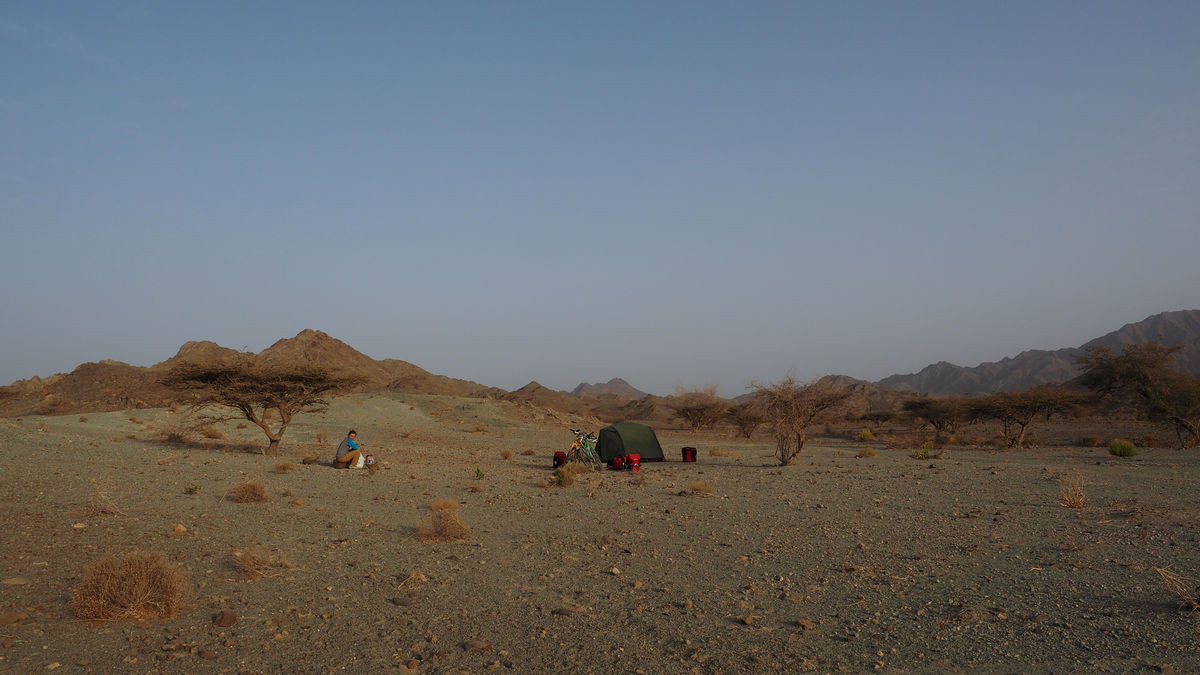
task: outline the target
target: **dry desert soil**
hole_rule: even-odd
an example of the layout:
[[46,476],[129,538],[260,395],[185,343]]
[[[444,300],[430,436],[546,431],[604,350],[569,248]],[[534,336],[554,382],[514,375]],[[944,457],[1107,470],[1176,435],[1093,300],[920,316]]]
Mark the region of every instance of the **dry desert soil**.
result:
[[[0,486],[0,672],[461,672],[700,673],[829,671],[1176,672],[1200,671],[1200,613],[1183,607],[1155,569],[1200,577],[1200,454],[1155,448],[1129,459],[1112,458],[1105,448],[1049,447],[1016,451],[957,449],[931,460],[880,445],[817,437],[794,467],[774,467],[769,440],[659,430],[668,462],[644,464],[640,472],[590,471],[568,488],[548,485],[552,453],[570,443],[572,420],[506,402],[409,395],[338,398],[326,414],[301,418],[287,431],[279,458],[249,452],[265,443],[260,431],[227,423],[209,436],[171,443],[161,440],[183,416],[158,409],[0,420],[3,480]],[[184,570],[191,586],[189,605],[172,620],[92,623],[78,619],[70,602],[87,565],[104,555],[154,551]],[[462,542],[423,541],[416,533],[434,500],[450,500],[471,532]],[[305,454],[326,460],[349,427],[379,460],[375,473],[300,463]],[[1082,476],[1086,499],[1083,509],[1060,504],[1060,478]],[[245,480],[263,483],[267,501],[236,504],[226,491]],[[250,578],[234,553],[267,553],[266,574]],[[678,461],[684,444],[700,448],[697,464]]]

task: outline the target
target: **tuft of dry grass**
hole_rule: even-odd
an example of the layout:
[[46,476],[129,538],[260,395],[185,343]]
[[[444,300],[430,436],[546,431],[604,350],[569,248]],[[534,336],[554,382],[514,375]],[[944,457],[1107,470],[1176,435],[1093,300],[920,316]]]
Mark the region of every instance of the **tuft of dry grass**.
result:
[[255,481],[245,481],[230,488],[227,492],[227,498],[236,503],[259,503],[266,502],[268,498],[265,486],[261,482]]
[[282,462],[274,465],[274,472],[278,474],[284,474],[295,470],[296,466],[289,462]]
[[446,542],[463,540],[469,537],[470,528],[462,519],[456,510],[431,510],[417,526],[417,537],[422,541]]
[[1163,568],[1153,568],[1159,575],[1163,583],[1179,603],[1180,608],[1189,608],[1193,611],[1200,611],[1200,582],[1194,579],[1180,575],[1169,567]]
[[1082,474],[1077,471],[1073,471],[1061,477],[1058,480],[1060,488],[1060,503],[1064,506],[1077,509],[1085,507],[1085,499],[1084,482]]
[[710,482],[697,481],[688,484],[688,493],[694,496],[704,496],[702,497],[713,496],[715,493],[715,485]]
[[200,432],[203,437],[207,439],[224,439],[224,434],[219,428],[210,425],[202,428]]
[[861,458],[871,458],[877,456],[877,452],[874,448],[866,447],[861,449],[857,452],[856,457]]
[[429,580],[425,574],[417,570],[413,570],[403,579],[396,586],[397,590],[411,590],[423,583]]
[[585,473],[589,470],[585,464],[578,462],[570,462],[562,466],[557,468],[550,477],[546,486],[568,487],[574,484],[579,475]]
[[448,498],[439,498],[430,503],[429,508],[432,511],[452,511],[457,510],[459,506],[459,502],[456,500]]
[[514,454],[511,449],[503,449],[500,454],[503,460],[510,460],[513,458]]
[[858,442],[869,442],[877,440],[875,436],[869,429],[864,429],[859,432],[855,436],[854,440]]
[[85,416],[81,416],[78,418],[78,422],[83,423],[87,423],[89,419]]
[[489,431],[489,427],[485,424],[481,422],[474,422],[469,428],[469,433],[484,433]]
[[181,566],[169,564],[163,554],[152,552],[134,552],[119,558],[107,555],[85,567],[82,580],[72,591],[70,605],[79,618],[88,621],[130,621],[163,620],[175,617],[186,607],[191,594],[189,577]]
[[243,548],[232,553],[234,565],[246,578],[253,579],[278,576],[288,569],[295,569],[295,566],[283,557],[276,557],[265,547],[258,546]]
[[95,517],[113,515],[126,515],[116,505],[108,494],[106,486],[100,483],[94,483],[92,496],[87,505],[84,511],[89,515]]
[[527,450],[523,450],[520,454],[523,456],[532,456],[536,454],[535,450],[529,449],[525,449]]

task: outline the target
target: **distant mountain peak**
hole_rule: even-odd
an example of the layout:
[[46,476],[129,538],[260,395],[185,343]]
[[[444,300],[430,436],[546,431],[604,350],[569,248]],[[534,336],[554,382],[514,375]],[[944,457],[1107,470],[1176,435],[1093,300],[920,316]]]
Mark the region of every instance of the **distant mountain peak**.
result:
[[586,396],[599,397],[605,395],[611,395],[619,397],[638,398],[643,398],[647,394],[635,388],[622,378],[615,377],[604,383],[580,383],[570,393],[576,396]]

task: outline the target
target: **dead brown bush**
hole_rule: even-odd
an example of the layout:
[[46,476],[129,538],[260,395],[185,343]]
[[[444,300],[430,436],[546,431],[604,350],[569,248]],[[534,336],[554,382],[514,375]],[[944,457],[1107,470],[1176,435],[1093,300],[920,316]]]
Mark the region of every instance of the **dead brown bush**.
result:
[[282,474],[290,472],[295,470],[296,466],[289,462],[285,462],[281,463],[274,464],[274,472],[278,474]]
[[259,503],[266,502],[268,499],[265,486],[260,482],[256,481],[246,481],[233,486],[227,492],[227,498],[236,503]]
[[70,605],[79,618],[89,621],[137,621],[170,619],[178,615],[187,605],[190,594],[190,584],[187,573],[181,566],[169,564],[163,554],[151,552],[133,552],[119,559],[109,554],[85,567],[82,580],[72,591]]
[[484,433],[490,431],[487,425],[481,422],[474,422],[469,428],[469,432],[474,433]]
[[224,438],[223,432],[217,427],[209,425],[202,428],[200,432],[203,437],[209,439],[220,439]]
[[442,499],[437,499],[430,503],[429,507],[431,511],[450,511],[457,510],[459,503],[457,500],[446,498],[440,498]]
[[688,485],[688,493],[694,496],[712,496],[715,492],[715,484],[708,482],[693,482]]
[[534,450],[530,449],[523,450],[520,454],[524,456],[532,456],[536,454]]
[[506,449],[501,451],[501,455],[502,459],[507,460],[511,460],[514,455],[513,451],[510,449]]
[[434,541],[445,542],[462,540],[469,537],[470,529],[455,510],[431,510],[417,526],[417,538],[423,541]]

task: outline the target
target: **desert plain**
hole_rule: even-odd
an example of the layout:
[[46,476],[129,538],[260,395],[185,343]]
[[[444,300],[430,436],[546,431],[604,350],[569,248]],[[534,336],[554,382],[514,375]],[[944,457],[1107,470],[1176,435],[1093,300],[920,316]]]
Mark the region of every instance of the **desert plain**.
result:
[[[640,472],[591,471],[564,487],[550,482],[552,453],[570,444],[570,427],[599,428],[592,422],[506,401],[407,394],[357,395],[335,399],[326,414],[300,417],[287,431],[279,456],[262,456],[262,432],[227,422],[214,433],[167,440],[183,416],[166,408],[1,420],[0,671],[85,673],[468,672],[688,673],[873,671],[948,672],[1194,672],[1200,670],[1200,616],[1166,585],[1160,569],[1193,584],[1200,571],[1200,456],[1194,451],[1148,448],[1130,459],[1070,443],[1080,429],[1045,429],[1043,447],[1024,449],[951,448],[929,458],[853,438],[853,428],[813,437],[794,466],[777,467],[770,437],[657,429],[668,461],[643,464]],[[184,571],[190,588],[185,608],[169,621],[81,621],[70,602],[87,566],[104,555],[154,551]],[[326,463],[349,427],[378,462],[376,472],[302,463],[307,455]],[[435,502],[451,506],[471,531],[459,541],[429,541],[418,535]],[[227,491],[248,480],[264,484],[266,502],[235,503]],[[1082,480],[1083,507],[1062,504],[1062,484]],[[698,463],[680,463],[682,446],[698,447]],[[240,557],[250,551],[266,559],[249,572]]]

